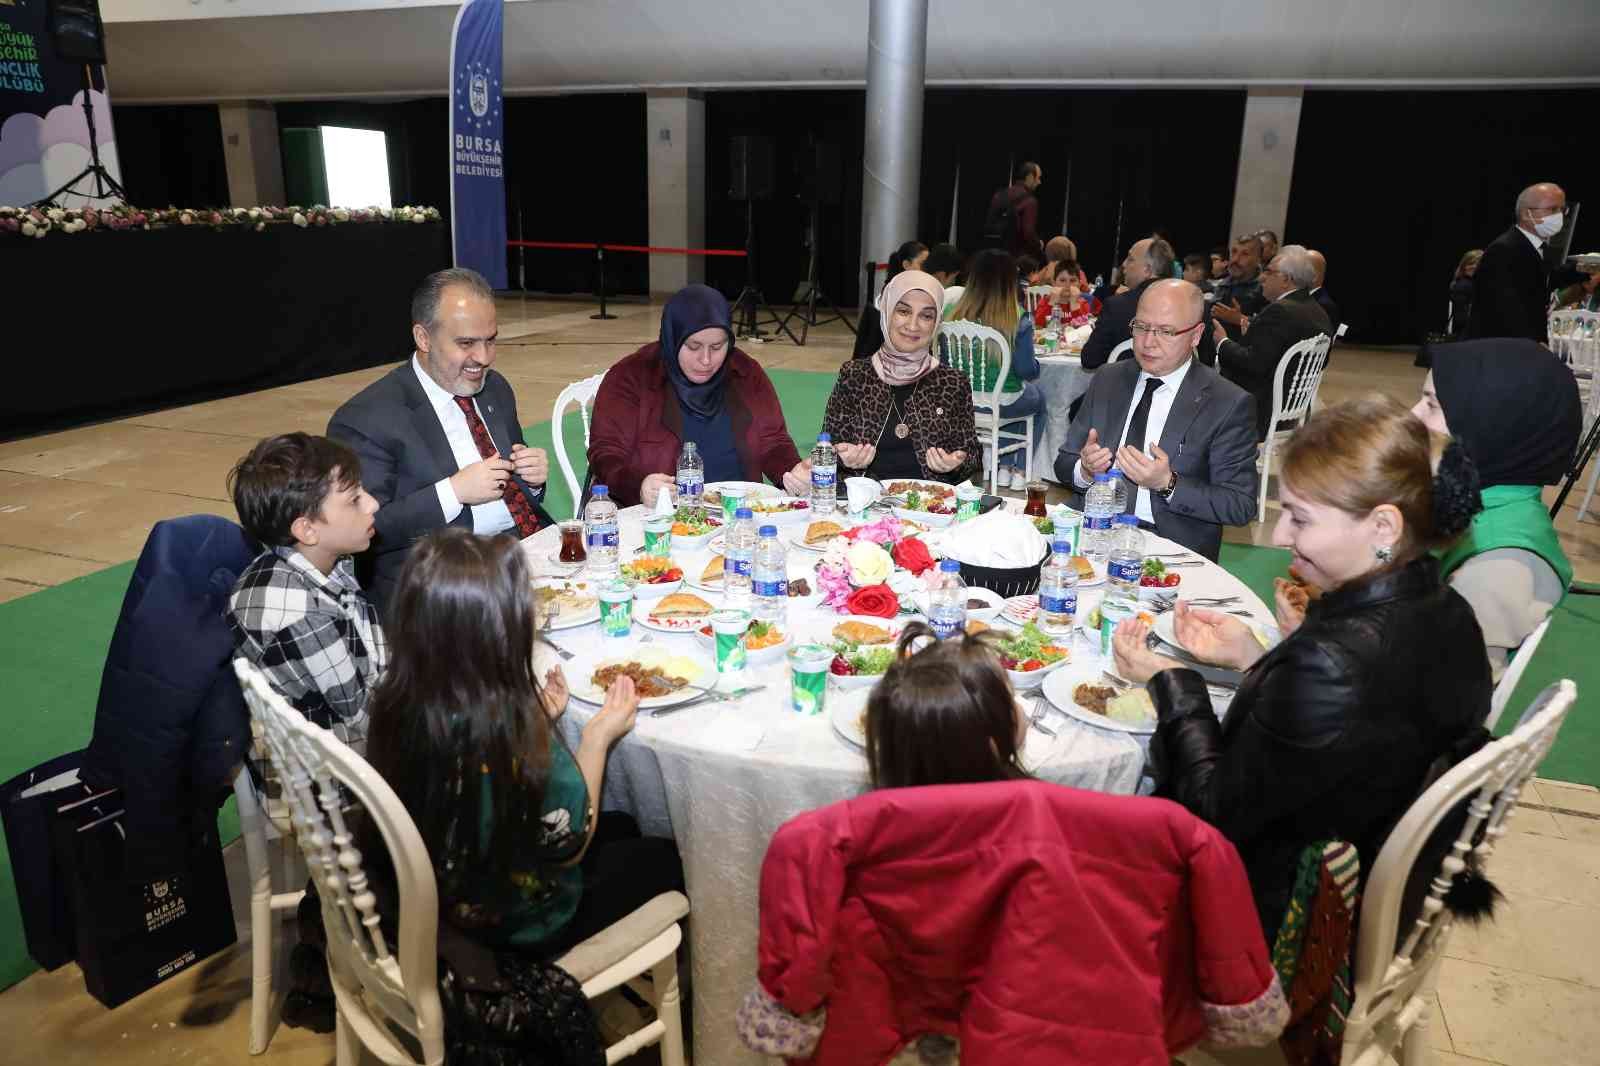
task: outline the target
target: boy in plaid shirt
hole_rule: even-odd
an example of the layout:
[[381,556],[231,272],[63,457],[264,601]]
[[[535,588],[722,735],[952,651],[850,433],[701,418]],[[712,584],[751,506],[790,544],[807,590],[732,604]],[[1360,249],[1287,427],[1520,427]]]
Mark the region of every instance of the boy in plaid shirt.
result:
[[344,445],[324,437],[292,432],[262,440],[235,467],[227,479],[242,526],[267,548],[241,575],[229,602],[229,621],[240,654],[265,673],[275,688],[312,722],[329,728],[358,750],[365,748],[367,700],[387,662],[387,648],[377,611],[360,589],[350,556],[370,546],[378,503],[362,489],[359,458]]

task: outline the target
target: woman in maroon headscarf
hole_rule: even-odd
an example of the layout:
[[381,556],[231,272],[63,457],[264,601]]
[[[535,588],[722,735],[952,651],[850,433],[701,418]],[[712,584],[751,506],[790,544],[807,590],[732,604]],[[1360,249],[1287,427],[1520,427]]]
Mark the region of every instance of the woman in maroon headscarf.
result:
[[883,344],[869,359],[853,359],[843,366],[827,404],[823,430],[831,434],[841,467],[840,478],[862,474],[882,480],[920,478],[959,483],[978,473],[981,453],[976,433],[971,386],[960,372],[941,365],[934,348],[944,302],[944,288],[933,276],[915,269],[897,274],[883,289],[876,305],[886,332]]

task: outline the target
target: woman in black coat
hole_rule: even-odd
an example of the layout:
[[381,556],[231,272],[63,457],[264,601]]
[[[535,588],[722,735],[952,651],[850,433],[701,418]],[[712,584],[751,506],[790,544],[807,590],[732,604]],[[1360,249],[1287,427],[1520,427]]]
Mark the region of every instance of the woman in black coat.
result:
[[1266,938],[1272,942],[1288,903],[1300,852],[1315,842],[1337,837],[1357,846],[1364,876],[1389,832],[1417,795],[1437,758],[1451,758],[1481,735],[1492,689],[1483,639],[1470,604],[1441,581],[1431,550],[1454,541],[1480,507],[1476,474],[1460,446],[1450,445],[1434,474],[1432,442],[1425,426],[1392,398],[1348,402],[1319,412],[1290,440],[1282,467],[1282,510],[1273,542],[1293,550],[1295,572],[1320,590],[1300,625],[1265,654],[1247,626],[1234,616],[1178,605],[1176,621],[1178,639],[1197,657],[1246,672],[1223,721],[1217,720],[1201,675],[1147,649],[1143,623],[1124,623],[1114,639],[1118,667],[1128,679],[1146,683],[1159,713],[1150,756],[1159,773],[1158,793],[1181,803],[1228,835],[1246,864]]

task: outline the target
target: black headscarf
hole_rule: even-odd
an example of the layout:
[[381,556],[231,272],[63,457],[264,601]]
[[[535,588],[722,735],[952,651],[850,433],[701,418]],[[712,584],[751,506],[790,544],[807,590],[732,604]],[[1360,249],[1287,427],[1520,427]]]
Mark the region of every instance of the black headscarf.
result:
[[679,354],[681,347],[692,334],[710,327],[719,327],[727,332],[732,356],[733,328],[730,305],[720,293],[705,285],[695,284],[683,288],[670,299],[664,308],[660,330],[660,357],[683,408],[703,420],[709,420],[721,413],[724,402],[728,364],[726,360],[709,381],[699,385],[690,381],[681,368]]
[[1483,488],[1499,485],[1542,485],[1558,483],[1565,477],[1577,447],[1582,425],[1582,407],[1573,371],[1542,346],[1528,339],[1493,338],[1432,346],[1434,388],[1451,435],[1461,442],[1477,467]]

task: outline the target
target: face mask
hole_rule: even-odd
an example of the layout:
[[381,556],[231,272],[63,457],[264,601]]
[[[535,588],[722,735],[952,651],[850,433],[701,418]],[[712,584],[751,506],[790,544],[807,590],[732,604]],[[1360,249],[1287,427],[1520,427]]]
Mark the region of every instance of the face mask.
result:
[[1561,232],[1564,223],[1563,214],[1555,213],[1542,219],[1535,224],[1535,232],[1542,240],[1548,240]]

